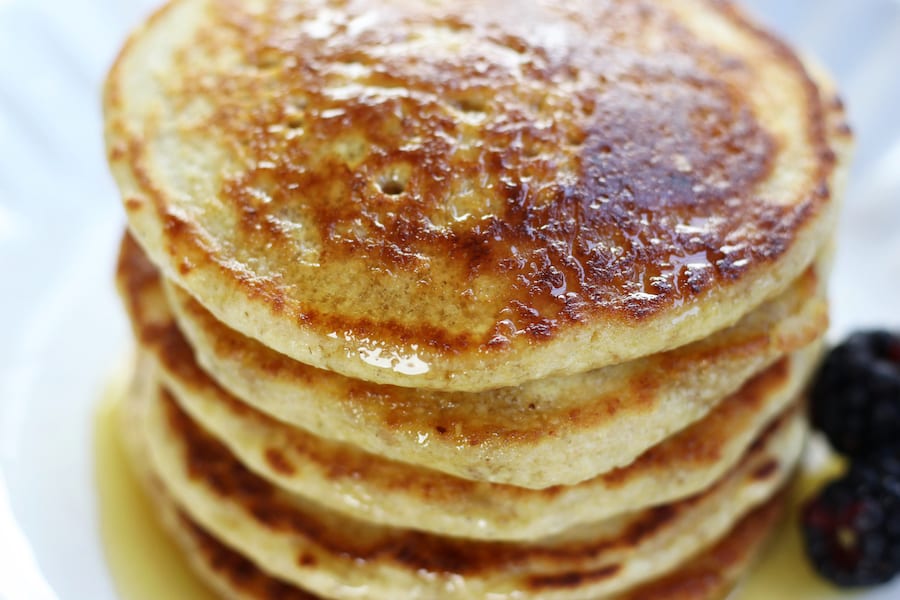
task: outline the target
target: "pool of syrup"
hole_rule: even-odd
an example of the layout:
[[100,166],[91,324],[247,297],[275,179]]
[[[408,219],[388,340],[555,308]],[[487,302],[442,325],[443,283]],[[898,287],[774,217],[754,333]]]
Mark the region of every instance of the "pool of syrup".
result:
[[106,560],[120,600],[157,600],[168,599],[215,600],[215,596],[192,574],[176,544],[169,539],[157,521],[156,516],[135,475],[131,472],[120,436],[120,408],[128,382],[116,382],[112,384],[96,413],[94,437],[95,471],[98,488],[100,527]]

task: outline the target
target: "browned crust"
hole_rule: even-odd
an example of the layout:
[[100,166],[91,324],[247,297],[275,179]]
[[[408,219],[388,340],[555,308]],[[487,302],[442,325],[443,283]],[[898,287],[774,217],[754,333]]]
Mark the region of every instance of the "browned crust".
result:
[[[490,419],[490,412],[483,419],[473,419],[469,414],[474,404],[491,401],[493,392],[485,395],[456,392],[424,392],[346,378],[293,360],[273,352],[266,353],[266,359],[253,355],[246,360],[258,363],[272,376],[284,375],[299,383],[336,377],[348,385],[348,394],[339,400],[346,404],[346,414],[371,414],[372,421],[392,430],[420,432],[427,429],[449,446],[493,444],[508,448],[512,445],[529,445],[544,437],[565,435],[569,431],[590,429],[613,419],[622,411],[653,411],[658,388],[666,384],[666,373],[697,368],[713,359],[721,360],[725,353],[735,357],[751,355],[771,342],[769,331],[756,335],[734,340],[728,347],[699,348],[693,352],[674,351],[660,354],[657,366],[642,379],[630,382],[631,388],[620,392],[622,398],[637,398],[637,403],[604,397],[588,397],[575,409],[541,406],[518,412],[515,422]],[[161,326],[148,317],[146,295],[158,295],[160,275],[130,234],[123,236],[117,267],[117,278],[138,339],[146,346],[153,349],[167,367],[188,381],[210,380],[197,364],[194,353],[173,319]],[[693,460],[699,463],[712,461],[724,441],[720,436],[698,442],[690,453],[684,455],[682,447],[665,447],[649,451],[631,466],[614,470],[605,476],[610,484],[623,484],[650,464],[670,462],[676,455],[679,461]],[[732,407],[724,411],[719,420],[727,423],[729,414],[743,406],[758,407],[773,390],[781,386],[788,375],[788,360],[783,360],[750,381],[733,395]],[[222,325],[195,301],[191,301],[188,308],[201,323],[214,329],[222,354],[247,355],[257,343]],[[811,295],[819,283],[815,268],[810,267],[799,282]],[[811,342],[813,338],[783,340],[782,352],[790,352]],[[235,399],[233,409],[263,416]],[[562,488],[556,486],[545,489],[548,494],[558,493]],[[469,487],[470,483],[459,480],[459,485]]]
[[[739,92],[706,75],[744,67],[704,46],[672,20],[663,24],[673,46],[698,63],[678,80],[653,81],[653,70],[638,73],[691,107],[677,112],[678,102],[658,106],[655,94],[630,93],[628,85],[616,87],[603,106],[628,108],[619,113],[596,109],[603,92],[570,97],[571,132],[560,127],[545,131],[536,125],[539,116],[523,105],[524,120],[516,122],[510,107],[480,129],[490,150],[471,163],[451,157],[441,138],[459,125],[427,104],[344,104],[346,119],[320,118],[330,107],[317,101],[315,92],[324,82],[300,70],[280,72],[279,85],[309,90],[307,126],[326,137],[352,126],[364,132],[378,151],[359,173],[326,161],[300,177],[294,167],[309,160],[301,143],[282,147],[262,131],[285,117],[281,105],[257,106],[251,114],[229,101],[220,84],[207,91],[221,96],[213,126],[227,137],[242,140],[258,165],[274,158],[276,168],[252,168],[226,183],[221,194],[241,216],[237,247],[260,248],[268,245],[289,265],[293,250],[270,217],[290,208],[288,187],[301,186],[312,197],[329,197],[331,186],[340,181],[345,201],[310,206],[328,257],[346,257],[363,250],[369,260],[404,273],[418,269],[418,255],[451,256],[461,267],[459,296],[480,273],[501,273],[506,282],[494,327],[484,333],[450,331],[439,324],[331,314],[311,307],[285,292],[277,278],[259,277],[215,253],[206,233],[168,210],[169,202],[144,169],[144,144],[113,119],[108,127],[119,140],[110,151],[111,159],[126,162],[152,207],[132,198],[125,201],[129,210],[154,210],[164,226],[167,251],[187,272],[201,265],[217,271],[250,298],[264,302],[274,314],[284,314],[304,328],[341,332],[403,346],[415,343],[441,353],[501,350],[515,337],[544,341],[564,328],[599,319],[640,321],[762,271],[785,254],[796,237],[830,200],[829,178],[835,165],[819,91],[791,49],[751,23],[729,2],[707,0],[707,6],[721,11],[771,50],[774,59],[790,66],[805,86],[810,145],[820,157],[808,196],[790,207],[771,206],[748,196],[748,189],[768,175],[775,142],[759,129]],[[447,173],[466,173],[475,167],[496,180],[501,205],[488,220],[473,228],[433,230],[429,211],[441,203]],[[460,94],[463,110],[481,87],[458,89],[459,82],[481,82],[473,63],[462,57],[446,65],[447,78],[406,65],[378,74],[379,80],[449,97]],[[489,34],[487,39],[533,55],[536,66],[529,74],[544,90],[559,77],[573,77],[573,68],[602,78],[608,76],[573,45],[562,63],[551,60],[552,48],[532,45],[522,36]],[[404,194],[413,198],[398,206],[365,182],[396,161],[415,164]],[[350,44],[322,48],[308,41],[289,49],[311,66],[366,58]],[[650,2],[606,3],[579,16],[586,23],[606,11],[624,11],[635,24],[667,17]],[[577,177],[575,183],[559,181],[560,165],[528,152],[512,140],[528,139],[539,148],[568,147]],[[399,126],[434,141],[413,152],[397,148],[398,139],[378,125],[402,107],[407,118]],[[663,139],[695,166],[689,175],[644,153]],[[248,59],[284,60],[271,39],[249,35],[245,40]],[[724,223],[701,235],[679,233],[675,225],[710,215],[724,216]],[[336,228],[356,220],[385,226],[367,228],[365,236],[335,235]],[[116,86],[118,62],[107,85],[107,108],[113,115],[122,105]],[[262,205],[252,200],[251,188],[265,178],[273,201]],[[240,11],[223,10],[227,26],[265,32],[241,19]],[[446,18],[450,28],[476,27],[460,8]],[[491,65],[492,90],[502,96],[504,88],[501,68]],[[691,271],[683,262],[692,257],[711,268]],[[752,237],[737,233],[748,221],[758,225]],[[518,7],[495,2],[493,20],[506,7],[519,14]],[[684,121],[692,111],[708,116],[700,123]],[[590,32],[600,40],[610,29],[602,24]],[[592,47],[591,38],[576,34],[574,41]],[[714,192],[707,183],[715,178],[726,183]],[[600,244],[616,250],[610,254],[595,250]],[[642,142],[628,151],[627,139]],[[726,208],[727,199],[743,200]],[[189,84],[191,94],[204,91]]]
[[[749,514],[719,543],[702,553],[686,565],[669,575],[638,588],[623,596],[620,600],[688,600],[724,598],[729,590],[735,585],[741,574],[763,545],[784,510],[785,494],[781,493]],[[778,594],[779,590],[773,590],[773,594]],[[791,593],[786,589],[781,593]]]
[[194,522],[184,513],[178,512],[178,521],[184,532],[191,540],[191,545],[185,545],[185,550],[200,553],[200,560],[218,577],[226,581],[228,585],[244,597],[260,600],[317,600],[319,597],[269,575],[260,570],[254,563],[220,542]]
[[528,586],[533,589],[554,589],[575,588],[580,587],[586,584],[603,580],[614,576],[620,571],[622,566],[619,564],[613,564],[591,570],[583,571],[575,571],[554,575],[537,575],[529,577],[528,582]]
[[[783,511],[784,498],[781,494],[748,514],[719,542],[671,574],[641,586],[621,596],[618,600],[717,600],[724,597],[760,548]],[[199,551],[205,564],[243,595],[258,600],[315,600],[316,596],[267,575],[251,562],[219,541],[197,525],[186,515],[179,513],[179,522],[193,543],[184,547],[188,551]],[[571,576],[573,584],[577,583],[577,576]]]
[[[479,541],[449,538],[403,529],[394,529],[390,536],[359,535],[361,524],[345,528],[328,527],[283,498],[276,488],[252,473],[234,458],[225,447],[189,419],[167,392],[162,395],[170,428],[184,448],[187,472],[191,479],[243,509],[247,515],[268,529],[295,534],[314,541],[328,552],[360,561],[387,560],[414,570],[464,576],[486,571],[514,570],[525,561],[544,560],[576,566],[602,552],[631,549],[658,532],[707,495],[715,492],[721,483],[715,484],[700,494],[678,502],[647,510],[614,537],[551,545],[540,544]],[[564,575],[540,577],[528,581],[533,589],[571,586],[576,569]],[[605,565],[591,565],[580,573],[583,578],[590,580],[612,575],[618,567],[612,563]],[[760,451],[758,447],[745,456],[741,464],[754,460]],[[298,556],[298,563],[302,564],[303,556]]]
[[[260,364],[266,374],[274,379],[285,378],[298,383],[339,378],[341,384],[347,384],[348,393],[344,399],[347,414],[369,414],[373,420],[398,433],[429,431],[449,447],[500,445],[507,448],[511,445],[527,446],[546,436],[560,436],[576,428],[585,429],[610,421],[631,410],[649,414],[657,407],[661,388],[666,385],[666,373],[689,370],[712,361],[738,360],[759,353],[773,342],[770,332],[761,331],[754,335],[737,338],[727,347],[698,348],[689,354],[683,348],[658,355],[656,364],[643,379],[630,379],[628,388],[619,391],[618,397],[596,395],[585,398],[578,409],[560,411],[557,407],[529,405],[530,412],[518,411],[516,421],[498,421],[494,419],[473,420],[465,415],[476,404],[489,401],[496,390],[479,396],[464,392],[432,392],[354,380],[298,362],[273,352],[266,355]],[[225,356],[246,356],[249,361],[263,357],[253,354],[256,343],[221,324],[196,301],[190,300],[186,308],[195,320],[215,333],[216,353]],[[825,327],[828,317],[823,313],[821,326],[793,339],[783,339],[779,351],[789,353],[813,341]],[[818,281],[815,269],[809,268],[799,281],[812,293]]]
[[[695,435],[694,427],[690,427],[646,451],[630,464],[599,476],[611,485],[622,485],[656,466],[676,468],[680,465],[698,464],[703,465],[713,464],[721,458],[722,450],[733,431],[733,426],[730,422],[738,412],[758,409],[773,392],[783,385],[789,375],[789,359],[782,359],[771,367],[745,384],[738,392],[727,398],[702,421],[698,422],[695,427],[705,432],[705,436]],[[777,418],[754,443],[758,444],[781,423]]]

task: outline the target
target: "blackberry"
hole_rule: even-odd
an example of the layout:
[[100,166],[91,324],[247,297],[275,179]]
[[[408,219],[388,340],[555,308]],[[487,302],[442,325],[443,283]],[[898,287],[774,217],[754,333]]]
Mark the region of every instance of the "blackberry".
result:
[[829,484],[802,509],[802,524],[806,551],[813,565],[822,576],[841,586],[848,587],[860,587],[885,583],[900,573],[900,445],[895,445],[854,463],[845,477]]
[[870,331],[854,334],[830,352],[821,366],[810,394],[811,419],[814,426],[823,432],[836,450],[851,457],[862,456],[897,440],[900,433],[900,337],[884,331]]

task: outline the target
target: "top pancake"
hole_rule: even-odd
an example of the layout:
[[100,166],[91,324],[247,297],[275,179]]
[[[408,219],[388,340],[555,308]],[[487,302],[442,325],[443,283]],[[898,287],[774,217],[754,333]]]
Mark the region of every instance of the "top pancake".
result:
[[155,15],[130,41],[109,76],[105,99],[109,153],[135,235],[156,263],[224,323],[302,362],[368,381],[438,389],[483,390],[559,373],[579,372],[682,345],[726,326],[783,289],[808,265],[831,225],[836,157],[846,142],[825,123],[833,112],[795,56],[726,3],[711,0],[520,2],[516,0],[462,0],[453,3],[355,0],[177,0]]

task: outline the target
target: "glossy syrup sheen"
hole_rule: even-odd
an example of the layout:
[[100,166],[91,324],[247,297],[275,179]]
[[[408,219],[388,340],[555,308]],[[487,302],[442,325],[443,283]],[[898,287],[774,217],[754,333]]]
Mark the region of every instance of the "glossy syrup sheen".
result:
[[[799,507],[805,499],[810,497],[828,481],[839,475],[844,470],[844,464],[833,455],[819,439],[813,439],[807,452],[801,475],[795,483],[787,516],[778,528],[774,538],[764,550],[763,559],[750,576],[734,595],[733,600],[766,600],[777,597],[789,597],[795,600],[838,600],[856,596],[832,586],[818,576],[805,559],[799,525]],[[787,596],[773,595],[776,589]]]
[[[95,459],[101,530],[108,565],[120,600],[157,600],[161,598],[190,598],[194,600],[211,600],[215,598],[190,570],[179,549],[167,536],[158,522],[149,501],[129,468],[120,438],[120,407],[125,388],[124,382],[114,382],[97,412],[95,427]],[[729,600],[771,600],[776,592],[789,593],[792,600],[836,600],[850,597],[818,579],[804,560],[798,531],[796,527],[796,508],[800,500],[815,490],[821,482],[841,468],[835,460],[819,455],[795,485],[791,513],[776,537],[766,548],[762,561]]]

